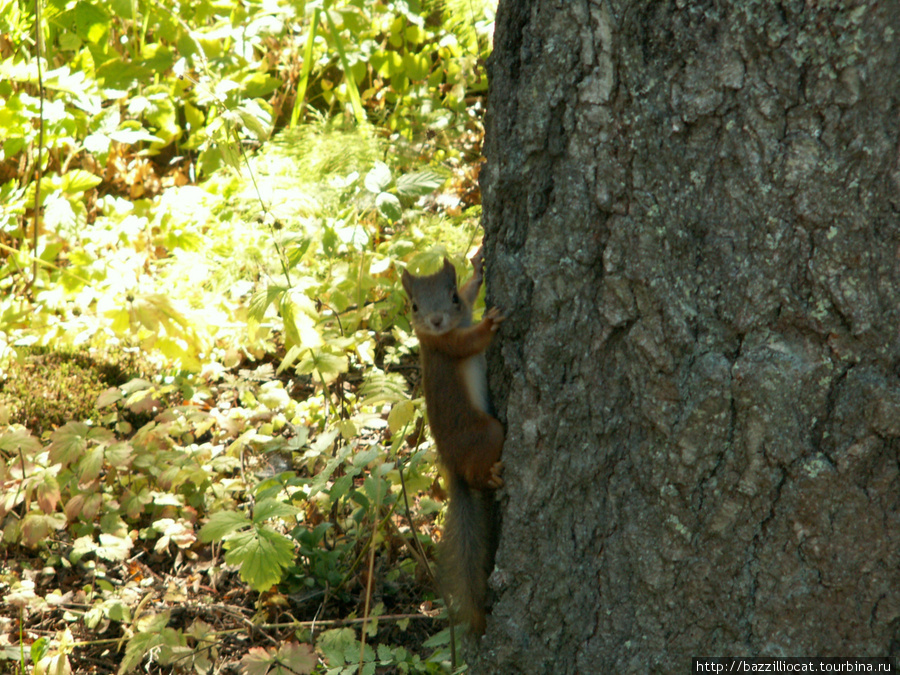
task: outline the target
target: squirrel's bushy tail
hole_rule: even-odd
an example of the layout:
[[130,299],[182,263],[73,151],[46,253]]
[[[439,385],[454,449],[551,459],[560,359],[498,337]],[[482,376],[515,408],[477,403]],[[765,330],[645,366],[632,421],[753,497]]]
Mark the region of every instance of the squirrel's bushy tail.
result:
[[498,512],[494,492],[474,489],[458,476],[451,476],[449,480],[449,508],[442,546],[439,556],[439,576],[445,597],[449,595],[451,619],[457,622],[466,622],[477,636],[485,631],[485,614],[487,599],[487,582],[493,566],[497,542],[498,524]]

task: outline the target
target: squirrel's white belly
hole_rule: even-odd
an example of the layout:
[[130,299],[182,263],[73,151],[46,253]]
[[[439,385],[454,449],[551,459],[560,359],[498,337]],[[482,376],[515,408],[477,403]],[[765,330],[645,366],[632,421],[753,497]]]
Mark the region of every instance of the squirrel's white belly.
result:
[[490,408],[489,395],[486,376],[486,363],[483,354],[479,354],[463,361],[460,365],[460,371],[465,388],[474,407],[490,415]]

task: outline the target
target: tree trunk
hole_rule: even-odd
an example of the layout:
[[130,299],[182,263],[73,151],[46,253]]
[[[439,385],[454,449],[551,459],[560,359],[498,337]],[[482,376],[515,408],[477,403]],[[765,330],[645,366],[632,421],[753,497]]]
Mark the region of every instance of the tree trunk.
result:
[[900,212],[900,5],[896,2],[613,0],[500,0],[490,76],[492,84],[482,179],[489,301],[509,314],[490,359],[493,397],[507,430],[502,536],[491,583],[497,600],[472,666],[477,673],[687,673],[692,656],[877,656],[900,656]]

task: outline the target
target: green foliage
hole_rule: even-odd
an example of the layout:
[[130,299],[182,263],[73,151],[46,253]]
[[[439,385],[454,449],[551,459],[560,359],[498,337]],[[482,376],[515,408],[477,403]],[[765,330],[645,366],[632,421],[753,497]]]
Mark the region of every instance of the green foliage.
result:
[[257,503],[253,517],[249,518],[243,514],[227,511],[213,513],[209,521],[200,531],[201,541],[224,541],[226,550],[225,563],[240,566],[241,579],[258,591],[266,591],[281,580],[284,570],[293,563],[294,547],[289,539],[265,524],[267,519],[295,516],[300,510],[281,502],[268,499]]
[[86,419],[92,415],[96,399],[103,390],[125,382],[125,370],[136,367],[132,361],[124,360],[114,363],[73,351],[61,352],[27,348],[22,350],[22,360],[10,362],[5,378],[0,379],[0,416],[8,422],[24,424],[38,432],[60,426],[70,419]]
[[[422,6],[414,0],[216,3],[49,1],[38,26],[32,4],[0,0],[0,428],[0,531],[5,555],[0,584],[22,630],[17,650],[0,649],[0,659],[40,672],[64,672],[104,632],[124,644],[119,673],[158,665],[174,672],[208,672],[219,667],[226,631],[192,615],[184,600],[222,584],[249,598],[260,630],[284,631],[286,618],[295,639],[240,652],[241,672],[372,672],[444,672],[448,648],[418,606],[434,598],[428,584],[431,528],[439,526],[433,449],[422,441],[422,401],[410,397],[413,341],[398,280],[398,261],[425,264],[473,249],[477,214],[461,196],[472,182],[479,109],[466,101],[484,91],[490,16],[469,3]],[[49,612],[65,625],[53,637],[34,641],[25,623]],[[302,623],[315,619],[327,623],[313,634]],[[364,630],[353,621],[371,604]],[[246,617],[229,630],[246,633]]]
[[291,642],[276,648],[265,649],[256,647],[251,649],[241,662],[245,675],[304,675],[312,672],[319,663],[310,645]]

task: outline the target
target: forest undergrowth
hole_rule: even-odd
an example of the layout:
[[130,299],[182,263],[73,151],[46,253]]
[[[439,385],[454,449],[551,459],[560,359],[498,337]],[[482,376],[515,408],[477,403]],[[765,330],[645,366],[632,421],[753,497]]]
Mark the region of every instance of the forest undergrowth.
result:
[[443,603],[436,591],[431,569],[435,543],[440,540],[445,499],[423,418],[414,343],[398,278],[403,266],[427,272],[449,255],[462,273],[478,243],[480,143],[493,10],[479,2],[257,1],[230,4],[206,0],[183,7],[174,0],[48,1],[0,0],[0,594],[0,671],[33,675],[77,673],[448,673],[455,659]]

